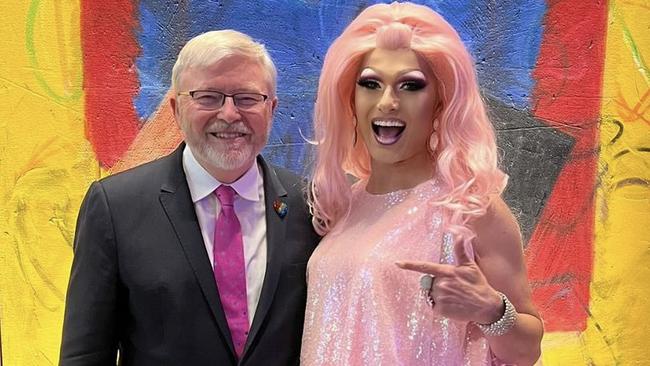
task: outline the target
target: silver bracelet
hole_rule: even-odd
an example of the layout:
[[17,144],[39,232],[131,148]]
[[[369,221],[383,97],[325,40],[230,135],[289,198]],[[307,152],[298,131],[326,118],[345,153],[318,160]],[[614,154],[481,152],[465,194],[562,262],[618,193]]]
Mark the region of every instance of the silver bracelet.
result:
[[500,319],[494,322],[489,324],[485,324],[475,323],[480,330],[487,336],[501,336],[509,332],[516,322],[517,316],[517,312],[513,304],[508,299],[504,293],[498,292],[505,306],[504,312]]

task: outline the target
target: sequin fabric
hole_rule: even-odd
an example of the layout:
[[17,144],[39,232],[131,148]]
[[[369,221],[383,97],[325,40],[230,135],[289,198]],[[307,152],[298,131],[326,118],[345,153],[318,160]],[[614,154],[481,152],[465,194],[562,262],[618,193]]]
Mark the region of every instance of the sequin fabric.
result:
[[485,339],[474,325],[435,316],[419,288],[420,274],[398,268],[394,262],[400,260],[424,260],[453,264],[453,237],[442,233],[442,217],[440,209],[426,203],[440,190],[434,178],[409,190],[398,191],[382,195],[371,195],[365,191],[366,182],[362,181],[353,186],[352,209],[348,217],[321,241],[308,263],[308,295],[300,365],[460,365],[490,365],[490,353]]

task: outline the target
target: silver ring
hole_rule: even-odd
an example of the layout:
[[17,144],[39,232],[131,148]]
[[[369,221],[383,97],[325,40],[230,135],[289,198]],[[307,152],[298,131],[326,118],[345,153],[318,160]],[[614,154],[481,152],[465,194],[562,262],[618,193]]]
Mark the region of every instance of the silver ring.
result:
[[420,289],[427,292],[431,290],[433,284],[434,276],[429,274],[425,274],[420,277]]
[[431,292],[433,284],[434,276],[429,274],[425,274],[420,277],[420,292],[423,297],[425,297],[426,301],[429,306],[433,307],[435,303],[431,295]]

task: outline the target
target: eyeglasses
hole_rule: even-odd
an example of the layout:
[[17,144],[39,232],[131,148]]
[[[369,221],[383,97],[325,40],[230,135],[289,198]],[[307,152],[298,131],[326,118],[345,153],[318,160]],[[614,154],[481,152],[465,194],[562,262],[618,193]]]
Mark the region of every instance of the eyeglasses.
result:
[[268,99],[267,95],[256,93],[244,93],[226,94],[218,91],[210,90],[194,90],[192,91],[178,92],[177,95],[183,95],[190,96],[194,102],[206,109],[218,109],[223,106],[227,97],[232,97],[235,106],[240,109],[250,109],[264,102]]

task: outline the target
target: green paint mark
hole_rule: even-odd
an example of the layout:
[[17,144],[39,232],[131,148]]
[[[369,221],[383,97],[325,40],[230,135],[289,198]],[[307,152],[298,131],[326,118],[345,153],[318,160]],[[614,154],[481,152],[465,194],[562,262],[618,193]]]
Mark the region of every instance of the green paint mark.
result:
[[624,37],[626,43],[631,50],[633,59],[639,71],[643,76],[647,84],[650,84],[649,72],[647,67],[644,61],[643,56],[639,51],[635,42],[629,30],[625,24],[621,22],[623,27]]
[[620,14],[613,1],[610,4],[610,11],[613,17],[613,20],[619,22],[623,31],[625,44],[627,45],[630,50],[632,54],[632,58],[637,67],[638,71],[642,74],[646,82],[646,83],[650,85],[650,73],[641,53],[639,50],[630,30],[622,16]]
[[[48,95],[56,101],[60,103],[76,101],[81,97],[82,89],[78,87],[72,94],[66,95],[59,95],[50,87],[40,70],[34,43],[34,32],[36,21],[36,16],[42,0],[32,0],[28,11],[26,25],[26,48],[29,58],[30,63],[34,71],[35,76],[38,82]],[[82,76],[78,75],[77,85],[81,85],[82,80]]]

